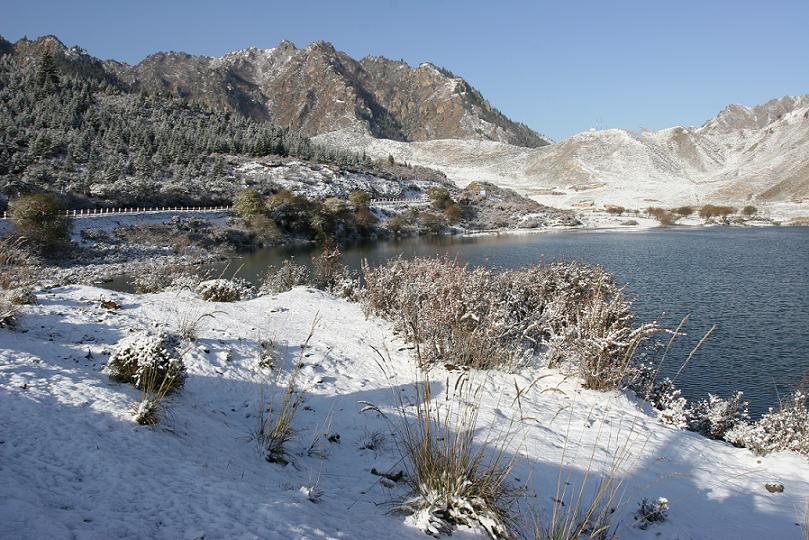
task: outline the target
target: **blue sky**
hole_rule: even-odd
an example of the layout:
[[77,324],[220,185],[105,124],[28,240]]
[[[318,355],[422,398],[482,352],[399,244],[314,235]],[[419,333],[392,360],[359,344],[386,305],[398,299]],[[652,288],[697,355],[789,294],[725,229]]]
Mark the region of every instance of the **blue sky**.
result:
[[321,38],[357,58],[370,54],[402,59],[414,65],[427,61],[446,67],[473,83],[501,112],[557,139],[591,127],[658,128],[680,125],[699,125],[730,103],[757,104],[776,97],[809,93],[809,0],[776,1],[641,1],[495,2],[431,0],[319,1],[298,0],[253,2],[109,1],[2,0],[0,32],[8,40],[54,33],[68,45],[80,45],[96,56],[134,63],[157,50],[182,50],[190,53],[216,55],[248,46],[269,47],[286,38],[301,46]]

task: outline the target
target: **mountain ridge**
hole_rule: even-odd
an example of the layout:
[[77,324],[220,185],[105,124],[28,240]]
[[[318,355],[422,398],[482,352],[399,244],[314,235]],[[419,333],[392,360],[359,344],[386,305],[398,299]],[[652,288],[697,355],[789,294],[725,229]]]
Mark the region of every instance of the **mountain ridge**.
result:
[[614,129],[584,131],[545,147],[533,149],[480,141],[433,141],[405,144],[359,138],[341,132],[315,137],[320,142],[367,153],[373,157],[390,154],[396,158],[441,170],[460,185],[476,180],[483,180],[514,189],[545,204],[560,207],[597,207],[607,204],[636,208],[658,205],[674,206],[719,203],[735,205],[757,204],[806,206],[809,201],[809,95],[776,98],[758,106],[730,105],[699,127],[676,126],[651,132]]
[[168,93],[241,113],[250,118],[267,120],[310,136],[347,129],[377,137],[403,141],[419,141],[448,138],[498,141],[526,147],[541,147],[551,141],[522,124],[509,119],[494,107],[464,79],[428,62],[412,67],[405,63],[374,55],[357,60],[324,41],[316,41],[300,49],[286,39],[270,49],[246,48],[214,57],[173,51],[152,53],[134,66],[114,60],[99,60],[77,47],[68,48],[56,36],[47,35],[32,41],[24,38],[2,48],[30,59],[46,51],[58,57],[70,69],[80,68],[131,90]]

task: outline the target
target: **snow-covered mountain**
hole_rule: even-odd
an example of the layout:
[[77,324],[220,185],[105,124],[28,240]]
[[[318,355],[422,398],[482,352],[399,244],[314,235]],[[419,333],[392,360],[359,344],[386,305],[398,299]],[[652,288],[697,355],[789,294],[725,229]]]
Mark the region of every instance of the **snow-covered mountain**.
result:
[[374,156],[393,155],[397,160],[421,164],[442,170],[461,186],[479,179],[516,189],[546,204],[563,207],[610,204],[639,208],[655,205],[670,206],[701,203],[809,205],[809,96],[779,98],[755,107],[731,105],[700,127],[675,127],[653,132],[636,132],[620,129],[582,132],[552,145],[533,149],[486,141],[431,141],[406,144],[347,135],[342,131],[317,137],[319,141],[364,150]]

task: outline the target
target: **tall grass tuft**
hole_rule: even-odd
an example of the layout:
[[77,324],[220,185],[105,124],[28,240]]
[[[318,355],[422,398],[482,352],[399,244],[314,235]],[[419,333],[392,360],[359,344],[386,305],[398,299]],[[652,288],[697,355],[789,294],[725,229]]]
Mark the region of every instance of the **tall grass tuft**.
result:
[[268,399],[264,388],[262,388],[258,403],[257,422],[256,430],[253,436],[257,443],[260,452],[268,462],[281,464],[285,465],[289,463],[289,455],[286,448],[286,444],[295,438],[294,419],[305,401],[298,385],[298,379],[302,365],[303,353],[312,338],[319,320],[316,316],[313,322],[308,335],[300,349],[300,354],[287,381],[281,403],[277,405],[272,398]]
[[[512,538],[514,530],[514,515],[511,508],[520,492],[508,482],[517,457],[505,451],[513,437],[513,423],[498,433],[493,428],[482,439],[477,421],[484,385],[477,386],[466,373],[459,376],[451,386],[448,378],[445,398],[440,400],[434,395],[431,380],[425,375],[416,382],[414,400],[410,401],[400,392],[396,392],[398,403],[397,419],[391,421],[396,443],[404,464],[409,494],[395,505],[395,509],[410,516],[414,524],[431,535],[450,534],[459,526],[480,526],[492,539]],[[368,407],[381,412],[374,406]]]

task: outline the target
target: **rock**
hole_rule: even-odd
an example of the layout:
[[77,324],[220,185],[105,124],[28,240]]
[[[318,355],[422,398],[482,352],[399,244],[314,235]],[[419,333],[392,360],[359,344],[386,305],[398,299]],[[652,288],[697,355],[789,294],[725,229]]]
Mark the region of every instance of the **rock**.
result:
[[784,490],[784,485],[780,483],[768,483],[764,485],[768,492],[773,493],[782,493]]

